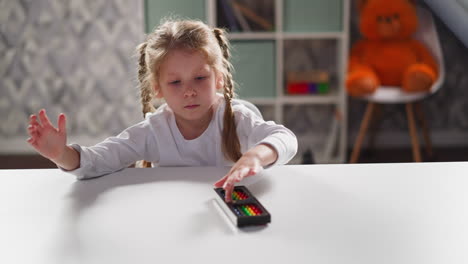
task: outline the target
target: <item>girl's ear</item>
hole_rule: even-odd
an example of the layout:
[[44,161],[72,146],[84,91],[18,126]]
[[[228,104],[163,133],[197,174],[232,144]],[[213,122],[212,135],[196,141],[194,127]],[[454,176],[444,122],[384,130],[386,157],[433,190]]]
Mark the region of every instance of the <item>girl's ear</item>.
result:
[[224,88],[224,78],[223,74],[220,73],[216,75],[216,89],[219,90]]
[[154,93],[156,98],[160,99],[163,98],[163,94],[162,90],[158,84],[155,84],[153,87]]

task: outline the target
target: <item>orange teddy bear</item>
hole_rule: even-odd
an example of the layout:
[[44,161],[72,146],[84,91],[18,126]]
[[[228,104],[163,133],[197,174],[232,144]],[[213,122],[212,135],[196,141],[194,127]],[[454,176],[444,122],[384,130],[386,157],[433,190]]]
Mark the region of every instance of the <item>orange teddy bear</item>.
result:
[[416,7],[414,1],[406,0],[358,0],[358,6],[360,13],[360,31],[366,37],[353,45],[350,56],[346,86],[348,93],[353,96],[360,96],[373,93],[380,85],[387,86],[400,86],[405,92],[415,92],[428,91],[437,78],[437,65],[433,57],[425,46],[417,40],[412,38],[417,29],[417,21]]

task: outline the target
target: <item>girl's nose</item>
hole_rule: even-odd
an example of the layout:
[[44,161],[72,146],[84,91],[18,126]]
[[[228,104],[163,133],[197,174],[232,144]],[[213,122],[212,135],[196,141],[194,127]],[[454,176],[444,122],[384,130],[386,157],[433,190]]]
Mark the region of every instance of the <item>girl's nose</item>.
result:
[[187,89],[185,91],[184,96],[186,97],[195,96],[196,94],[196,92],[194,88],[192,87],[187,87]]

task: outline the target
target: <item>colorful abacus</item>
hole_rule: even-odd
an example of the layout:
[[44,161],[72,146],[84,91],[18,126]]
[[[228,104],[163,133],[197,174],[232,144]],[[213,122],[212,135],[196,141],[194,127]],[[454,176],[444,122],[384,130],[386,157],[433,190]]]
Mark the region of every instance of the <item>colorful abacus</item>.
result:
[[260,215],[262,214],[262,210],[255,205],[253,204],[248,204],[250,205],[246,205],[236,206],[234,207],[235,213],[240,216],[242,215],[253,216]]
[[260,203],[250,192],[245,186],[236,186],[233,191],[232,196],[233,201],[230,203],[226,203],[224,199],[225,197],[225,193],[224,189],[220,188],[215,189],[216,193],[218,194],[216,198],[228,217],[233,221],[233,223],[239,227],[253,225],[263,225],[271,222],[271,217],[267,210],[263,207]]
[[235,200],[244,200],[248,198],[247,194],[241,190],[234,190],[232,194],[232,199]]

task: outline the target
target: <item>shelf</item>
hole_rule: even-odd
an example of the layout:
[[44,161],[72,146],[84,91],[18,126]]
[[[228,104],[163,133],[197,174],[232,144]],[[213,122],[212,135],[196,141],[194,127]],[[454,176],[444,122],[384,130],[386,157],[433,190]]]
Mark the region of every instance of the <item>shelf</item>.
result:
[[263,98],[258,97],[254,98],[241,98],[247,100],[252,103],[256,105],[272,105],[276,104],[278,100],[275,98]]
[[287,40],[302,39],[340,39],[346,36],[341,32],[301,32],[289,33],[291,32],[282,33],[260,32],[261,33],[249,32],[237,32],[235,33],[229,33],[229,39],[234,40],[266,40],[283,39]]
[[298,32],[292,33],[288,32],[280,35],[283,39],[293,40],[296,39],[340,39],[346,36],[345,35],[345,34],[341,32]]
[[242,99],[247,100],[252,103],[258,105],[270,105],[279,103],[284,104],[337,104],[340,99],[338,93],[322,95],[287,95],[279,96],[275,98],[249,97],[238,96]]
[[277,34],[276,33],[266,32],[243,32],[241,33],[229,33],[229,39],[234,40],[273,40],[275,39]]
[[318,95],[287,95],[280,97],[279,96],[279,101],[285,104],[335,104],[339,102],[339,95],[335,93],[336,94]]

